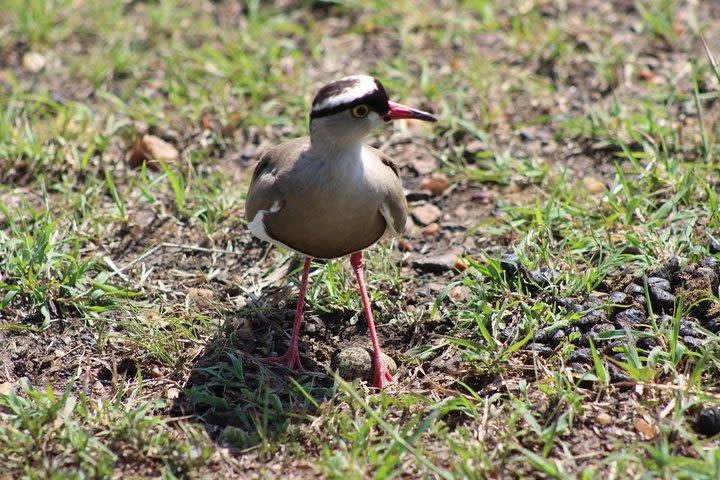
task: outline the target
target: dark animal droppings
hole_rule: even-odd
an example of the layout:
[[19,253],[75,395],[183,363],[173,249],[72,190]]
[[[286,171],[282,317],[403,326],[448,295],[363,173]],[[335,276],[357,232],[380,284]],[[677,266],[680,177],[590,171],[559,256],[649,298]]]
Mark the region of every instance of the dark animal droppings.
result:
[[519,272],[521,267],[521,260],[517,255],[513,254],[502,254],[500,262],[500,266],[506,275],[508,280],[515,278]]
[[713,238],[711,238],[708,243],[708,248],[711,254],[716,254],[720,253],[720,242],[716,240]]
[[711,407],[703,410],[699,415],[695,424],[695,429],[698,433],[709,436],[712,436],[720,433],[720,407]]

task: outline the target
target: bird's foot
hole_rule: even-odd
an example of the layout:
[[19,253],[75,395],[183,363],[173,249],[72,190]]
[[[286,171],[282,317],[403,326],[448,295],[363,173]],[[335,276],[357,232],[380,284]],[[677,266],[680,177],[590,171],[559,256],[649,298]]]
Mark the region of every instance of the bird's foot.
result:
[[298,370],[304,370],[300,361],[299,350],[290,348],[285,355],[278,357],[267,357],[263,359],[266,362],[277,363],[283,365],[289,369]]
[[387,368],[385,362],[381,361],[376,363],[375,367],[374,380],[374,387],[380,390],[384,389],[387,384],[394,381]]

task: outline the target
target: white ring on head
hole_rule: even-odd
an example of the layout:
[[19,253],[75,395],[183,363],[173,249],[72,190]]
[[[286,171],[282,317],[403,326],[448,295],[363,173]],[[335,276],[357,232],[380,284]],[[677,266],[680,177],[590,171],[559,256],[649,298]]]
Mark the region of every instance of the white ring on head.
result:
[[313,106],[312,111],[318,111],[335,107],[339,105],[349,103],[355,100],[371,93],[378,88],[373,77],[366,75],[356,75],[343,78],[337,81],[355,80],[356,81],[337,94],[325,99]]

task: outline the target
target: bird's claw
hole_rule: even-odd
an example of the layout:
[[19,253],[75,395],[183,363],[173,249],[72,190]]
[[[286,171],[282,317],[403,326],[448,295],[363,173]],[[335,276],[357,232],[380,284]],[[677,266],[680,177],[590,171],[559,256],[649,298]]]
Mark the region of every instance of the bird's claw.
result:
[[303,370],[303,368],[300,360],[299,351],[290,349],[287,353],[282,356],[278,357],[267,357],[263,359],[265,362],[276,363],[280,364],[290,369],[295,370]]
[[374,382],[373,386],[380,390],[384,389],[387,385],[389,383],[394,381],[387,368],[384,362],[375,365],[377,366],[375,368]]

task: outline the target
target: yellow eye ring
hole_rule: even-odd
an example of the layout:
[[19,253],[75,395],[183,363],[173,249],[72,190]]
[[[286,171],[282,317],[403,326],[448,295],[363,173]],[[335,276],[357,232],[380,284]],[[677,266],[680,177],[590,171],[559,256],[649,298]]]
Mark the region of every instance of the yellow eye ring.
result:
[[370,110],[368,106],[364,104],[360,104],[352,108],[351,111],[352,115],[357,118],[363,118],[367,116],[369,114]]

